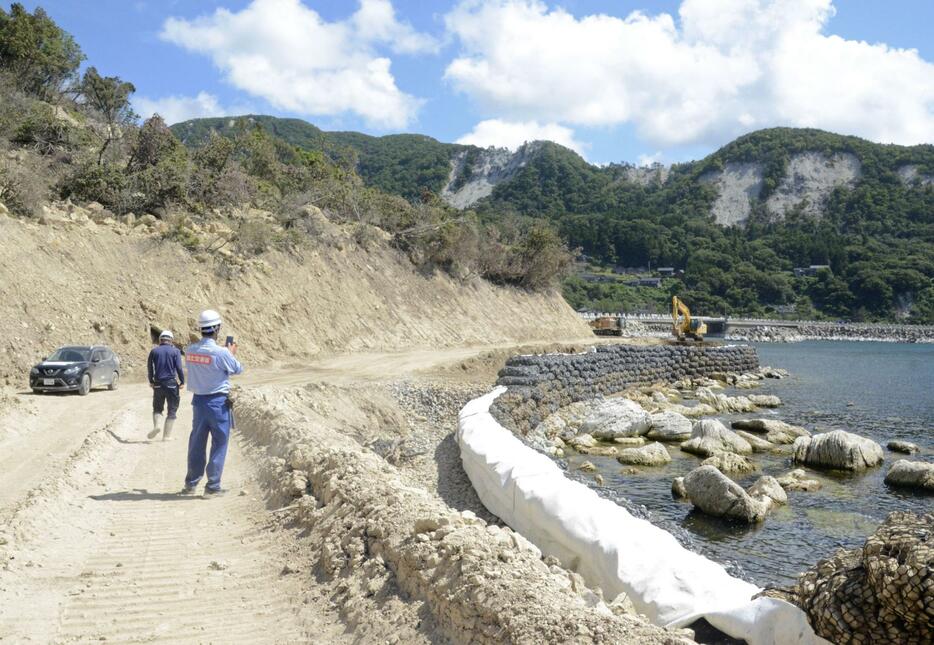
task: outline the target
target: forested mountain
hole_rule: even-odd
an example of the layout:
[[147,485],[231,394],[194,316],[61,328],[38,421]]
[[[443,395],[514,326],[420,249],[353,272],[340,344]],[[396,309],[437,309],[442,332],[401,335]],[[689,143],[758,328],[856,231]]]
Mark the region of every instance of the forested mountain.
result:
[[[370,136],[345,132],[326,133],[302,121],[249,116],[256,123],[291,144],[320,151],[339,163],[353,164],[367,183],[414,200],[424,199],[426,191],[476,211],[486,221],[540,217],[553,223],[569,243],[599,264],[632,267],[670,266],[685,271],[681,279],[666,280],[664,292],[681,294],[700,312],[762,314],[793,307],[799,315],[874,320],[897,318],[934,323],[934,146],[883,145],[813,129],[774,128],[746,134],[700,161],[642,170],[629,164],[591,165],[571,150],[546,141],[528,144],[515,153],[449,144],[419,135]],[[589,284],[573,278],[565,285],[573,304],[612,307],[642,302],[633,288],[610,284]],[[236,119],[202,119],[172,126],[184,143],[203,141],[213,131],[229,134],[243,122]],[[809,276],[794,276],[793,268],[827,264],[830,268]]]
[[257,125],[287,143],[304,149],[324,152],[335,162],[354,166],[367,183],[379,189],[413,199],[419,198],[423,188],[439,194],[449,179],[452,156],[469,147],[455,144],[444,144],[424,135],[406,134],[375,137],[355,132],[325,132],[311,124],[299,119],[284,119],[260,115],[247,115],[242,117],[197,119],[173,125],[172,130],[183,143],[190,146],[203,145],[213,132],[229,137],[246,128]]

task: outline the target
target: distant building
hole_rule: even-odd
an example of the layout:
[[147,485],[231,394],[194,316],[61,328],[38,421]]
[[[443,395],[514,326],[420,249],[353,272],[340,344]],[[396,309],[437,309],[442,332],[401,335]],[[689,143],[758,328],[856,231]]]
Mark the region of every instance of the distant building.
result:
[[675,269],[672,267],[660,267],[656,269],[657,275],[663,277],[673,277],[675,274]]
[[662,283],[662,278],[655,277],[657,278],[643,278],[626,282],[626,286],[641,287],[660,287]]
[[825,269],[829,271],[831,266],[825,264],[823,265],[811,265],[807,267],[797,267],[793,269],[795,277],[814,276],[821,270]]
[[599,283],[613,283],[617,281],[615,277],[611,276],[598,274],[588,273],[583,273],[579,275],[584,282]]

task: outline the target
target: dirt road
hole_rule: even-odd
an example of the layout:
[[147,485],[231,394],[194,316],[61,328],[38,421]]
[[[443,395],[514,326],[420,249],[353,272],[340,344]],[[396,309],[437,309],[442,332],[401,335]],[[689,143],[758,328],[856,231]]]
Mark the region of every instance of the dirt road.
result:
[[[23,395],[24,406],[0,420],[0,551],[7,560],[0,565],[0,642],[60,642],[283,643],[305,641],[341,643],[351,639],[335,610],[301,574],[301,558],[289,533],[276,527],[276,516],[267,509],[245,450],[233,439],[223,480],[230,493],[222,498],[180,497],[191,410],[185,395],[177,424],[177,441],[147,441],[150,426],[149,387],[126,383],[116,392],[94,392],[87,397]],[[307,367],[250,370],[241,381],[244,385],[305,383],[319,380],[348,382],[397,376],[467,359],[490,347],[345,356],[320,361]]]

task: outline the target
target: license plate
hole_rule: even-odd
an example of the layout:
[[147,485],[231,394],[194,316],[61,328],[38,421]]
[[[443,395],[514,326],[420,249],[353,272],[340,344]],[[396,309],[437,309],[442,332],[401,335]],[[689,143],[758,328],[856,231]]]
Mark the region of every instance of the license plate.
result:
[[43,379],[43,384],[47,386],[53,386],[55,383],[55,379]]

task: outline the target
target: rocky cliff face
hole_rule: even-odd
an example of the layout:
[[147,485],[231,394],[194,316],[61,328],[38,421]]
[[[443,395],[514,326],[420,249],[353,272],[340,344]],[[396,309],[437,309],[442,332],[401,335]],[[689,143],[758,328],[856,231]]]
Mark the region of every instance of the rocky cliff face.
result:
[[475,203],[491,194],[496,185],[512,178],[534,155],[541,148],[542,142],[531,142],[523,145],[514,153],[505,148],[488,148],[479,152],[467,151],[458,152],[452,159],[450,176],[441,194],[442,199],[453,207],[461,209],[470,207]]
[[[767,213],[776,218],[782,218],[787,211],[800,208],[806,215],[820,216],[824,202],[834,189],[841,186],[852,187],[861,175],[861,163],[854,154],[844,153],[829,155],[812,151],[794,155],[789,160],[785,174],[779,184],[764,202]],[[712,184],[718,189],[718,195],[711,212],[719,224],[726,226],[741,224],[749,217],[753,207],[761,198],[764,185],[764,170],[762,164],[729,162],[721,171],[707,173],[699,179],[703,182]],[[918,169],[914,168],[914,175],[908,170],[903,176],[906,181],[915,181]]]

